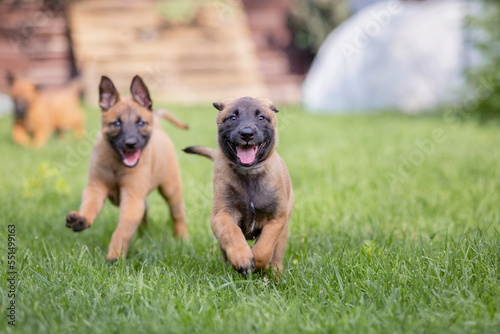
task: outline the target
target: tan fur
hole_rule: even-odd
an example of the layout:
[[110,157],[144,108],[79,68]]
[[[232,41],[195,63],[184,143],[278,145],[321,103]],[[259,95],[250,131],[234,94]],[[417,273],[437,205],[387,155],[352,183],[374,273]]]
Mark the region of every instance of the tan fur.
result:
[[[283,259],[288,231],[288,224],[293,208],[294,199],[291,181],[285,163],[273,148],[266,158],[253,167],[236,171],[232,162],[222,151],[218,142],[219,150],[215,150],[198,146],[187,148],[186,152],[204,155],[214,160],[214,172],[213,176],[214,194],[211,226],[214,234],[218,240],[224,260],[228,260],[236,270],[244,272],[246,268],[250,268],[254,262],[256,270],[265,270],[271,268],[279,271],[283,269]],[[238,224],[241,218],[241,212],[234,208],[227,194],[228,187],[239,187],[239,181],[240,177],[257,178],[265,187],[259,195],[265,198],[267,190],[277,194],[278,201],[275,210],[274,219],[263,219],[255,222],[255,228],[263,230],[253,247],[249,246],[242,231]],[[270,118],[275,130],[275,143],[277,143],[277,134],[275,109],[270,101],[266,99],[257,99],[255,108],[259,108]],[[217,123],[219,127],[223,119],[233,110],[237,108],[237,100],[230,99],[222,102],[223,108],[217,116]]]
[[288,230],[288,224],[293,208],[293,193],[287,168],[278,153],[273,153],[261,167],[256,171],[270,188],[278,188],[281,195],[279,204],[277,209],[279,218],[272,220],[262,220],[256,222],[256,228],[262,228],[261,236],[253,246],[249,247],[241,230],[237,225],[240,217],[226,202],[224,191],[236,176],[232,170],[228,168],[227,158],[219,154],[214,161],[214,198],[211,222],[212,229],[230,263],[236,268],[249,267],[255,260],[255,269],[266,269],[273,267],[281,271],[283,267],[282,260],[285,249]]
[[[111,109],[102,112],[102,131],[96,142],[91,155],[87,186],[83,193],[81,206],[78,212],[74,211],[67,215],[67,224],[76,224],[80,221],[87,228],[91,227],[107,198],[120,207],[118,226],[112,236],[107,256],[107,260],[114,260],[127,254],[130,241],[141,221],[145,221],[146,213],[146,196],[153,190],[157,188],[168,203],[176,236],[187,238],[188,234],[186,229],[185,214],[182,198],[182,190],[181,177],[173,143],[166,133],[162,131],[159,117],[155,117],[152,111],[141,106],[131,98],[120,97],[118,101]],[[151,135],[149,141],[143,150],[138,164],[132,168],[127,168],[116,157],[116,153],[106,138],[106,132],[111,131],[108,124],[119,116],[124,120],[128,117],[133,117],[137,115],[147,122]]]
[[77,82],[73,81],[67,86],[63,88],[40,91],[36,89],[35,85],[28,80],[16,78],[13,82],[11,87],[10,94],[13,99],[21,98],[29,102],[29,106],[24,119],[15,122],[12,134],[13,140],[17,143],[25,146],[40,147],[44,145],[55,131],[61,131],[69,129],[73,129],[77,138],[80,139],[84,137],[84,120],[83,113],[80,107],[79,94],[79,86]]

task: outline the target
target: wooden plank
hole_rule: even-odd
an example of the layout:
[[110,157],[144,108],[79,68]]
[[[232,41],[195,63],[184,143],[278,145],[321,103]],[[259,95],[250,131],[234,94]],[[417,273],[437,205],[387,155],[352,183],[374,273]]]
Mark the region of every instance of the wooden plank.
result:
[[131,0],[108,0],[104,1],[100,0],[81,0],[73,5],[74,8],[80,10],[98,11],[109,10],[115,11],[116,10],[134,10],[140,8],[150,8],[154,5],[155,1],[153,0],[143,0],[139,1]]
[[[247,67],[252,65],[245,63],[253,61],[253,50],[250,48],[243,48],[238,52],[231,49],[225,50],[221,47],[220,49],[215,47],[204,49],[194,49],[174,47],[167,45],[149,47],[146,45],[138,45],[133,48],[120,47],[120,45],[108,46],[108,48],[90,47],[84,48],[84,45],[75,45],[74,50],[77,55],[77,59],[82,60],[89,59],[95,61],[113,61],[117,60],[126,61],[133,61],[137,58],[141,58],[147,62],[186,62],[190,61],[195,62],[210,60],[220,62],[233,57],[241,60],[236,64]],[[161,47],[165,50],[158,51]]]
[[150,61],[140,58],[142,59],[120,59],[105,61],[101,61],[99,65],[101,69],[118,70],[125,68],[146,70],[150,72],[158,72],[165,71],[181,73],[196,72],[203,73],[216,74],[222,72],[253,72],[246,65],[243,59],[233,59],[226,61],[222,59],[213,60],[209,59],[205,59],[199,62],[186,61],[166,62],[161,59],[154,61]]

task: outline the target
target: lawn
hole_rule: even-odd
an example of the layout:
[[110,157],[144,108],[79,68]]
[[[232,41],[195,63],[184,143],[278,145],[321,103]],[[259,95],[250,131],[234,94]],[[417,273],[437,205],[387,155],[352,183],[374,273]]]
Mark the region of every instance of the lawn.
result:
[[173,237],[167,206],[156,192],[149,196],[149,224],[134,236],[127,259],[111,266],[104,263],[110,237],[117,224],[118,210],[108,202],[91,229],[76,234],[64,226],[65,214],[78,208],[85,183],[92,137],[99,126],[99,111],[86,107],[89,138],[79,142],[70,134],[62,142],[53,138],[46,147],[36,151],[14,145],[10,137],[11,118],[0,119],[0,148],[3,159],[0,168],[0,213],[2,245],[6,245],[9,224],[15,224],[16,264],[15,328],[8,323],[7,248],[2,246],[1,265],[3,275],[0,293],[3,318],[0,327],[1,333],[249,333],[500,333],[500,128],[495,125],[480,125],[472,120],[461,123],[445,122],[441,115],[407,116],[393,113],[333,116],[308,114],[297,107],[281,107],[278,115],[280,139],[279,151],[290,171],[295,194],[295,208],[292,216],[282,279],[278,282],[256,275],[244,277],[222,262],[210,225],[212,164],[209,160],[182,153],[181,148],[192,144],[215,145],[215,110],[209,104],[198,107],[171,107],[172,112],[192,126],[188,132],[164,123],[163,127],[175,141],[181,165],[190,239],[181,243]]

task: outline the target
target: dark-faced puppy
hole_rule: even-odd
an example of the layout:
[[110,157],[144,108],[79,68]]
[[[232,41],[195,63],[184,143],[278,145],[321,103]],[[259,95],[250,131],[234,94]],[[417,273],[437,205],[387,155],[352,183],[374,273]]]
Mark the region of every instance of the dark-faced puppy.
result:
[[165,117],[165,115],[156,116],[152,108],[152,102],[147,87],[139,76],[134,77],[131,87],[132,97],[121,97],[110,79],[103,76],[99,88],[102,126],[102,130],[95,144],[91,155],[87,186],[83,193],[81,206],[79,212],[73,211],[66,216],[66,226],[78,232],[91,227],[107,198],[120,207],[120,215],[118,225],[112,236],[107,256],[108,261],[126,255],[130,241],[138,226],[146,217],[146,197],[153,189],[158,189],[169,205],[175,231],[176,237],[187,237],[180,172],[173,143],[161,127],[159,116]]
[[[218,150],[197,146],[185,148],[186,153],[196,153],[214,160],[214,198],[211,222],[212,229],[219,243],[223,259],[229,261],[237,271],[245,275],[252,269],[266,270],[270,267],[280,271],[283,267],[282,262],[288,230],[288,224],[293,208],[294,201],[291,181],[285,164],[275,150],[278,141],[276,112],[279,112],[268,99],[245,98],[231,99],[213,105],[220,111],[217,116],[218,134]],[[251,248],[246,240],[257,239]]]
[[13,139],[16,143],[27,146],[39,147],[44,145],[47,141],[52,133],[56,132],[60,133],[65,130],[69,129],[73,129],[77,138],[82,138],[84,134],[84,120],[83,113],[80,107],[79,94],[79,85],[77,81],[73,81],[65,87],[56,89],[45,90],[41,90],[28,80],[19,78],[15,78],[10,74],[8,74],[8,79],[10,86],[10,94],[14,102],[15,109],[14,116],[14,126],[12,134]]

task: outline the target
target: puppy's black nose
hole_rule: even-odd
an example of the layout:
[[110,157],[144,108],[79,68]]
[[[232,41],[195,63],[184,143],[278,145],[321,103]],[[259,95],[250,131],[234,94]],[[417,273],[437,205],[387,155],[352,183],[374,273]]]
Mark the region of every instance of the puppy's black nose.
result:
[[249,127],[245,127],[240,131],[240,135],[242,139],[248,141],[252,139],[253,139],[255,134],[253,129]]
[[125,144],[126,148],[131,149],[132,149],[136,148],[137,144],[137,139],[133,137],[125,140]]

